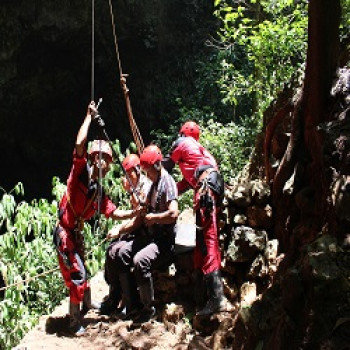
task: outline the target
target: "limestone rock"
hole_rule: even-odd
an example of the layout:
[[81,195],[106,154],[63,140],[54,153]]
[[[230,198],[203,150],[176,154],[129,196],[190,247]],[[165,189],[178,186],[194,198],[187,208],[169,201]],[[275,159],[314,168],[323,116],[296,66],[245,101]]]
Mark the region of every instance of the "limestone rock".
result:
[[177,305],[173,303],[166,305],[162,314],[162,322],[166,325],[169,323],[178,323],[185,315],[184,307],[180,305]]
[[265,257],[267,260],[269,264],[275,263],[278,253],[278,240],[276,239],[272,239],[274,240],[269,240],[267,243],[265,251]]
[[233,229],[232,239],[228,247],[227,254],[227,258],[235,262],[242,262],[251,260],[255,257],[258,252],[264,251],[266,246],[267,240],[267,233],[262,230],[254,230],[253,228],[245,226],[241,226]]
[[210,350],[210,349],[205,342],[205,339],[199,336],[194,336],[192,340],[191,341],[188,346],[188,350]]
[[225,191],[225,195],[231,205],[234,205],[240,208],[244,208],[248,207],[251,203],[252,200],[251,195],[251,185],[247,182],[243,182],[245,183],[240,183],[236,184],[227,190]]
[[267,205],[263,207],[255,206],[251,206],[247,209],[247,213],[248,223],[251,227],[256,228],[263,228],[267,229],[271,228],[273,224],[272,209],[270,205]]
[[195,315],[193,319],[193,327],[197,330],[204,335],[210,335],[219,327],[220,321],[219,314],[212,314],[214,315],[206,316],[199,316]]
[[254,260],[251,265],[248,275],[250,278],[254,278],[258,277],[260,278],[264,277],[268,275],[268,268],[266,260],[264,256],[260,254],[258,254],[258,255]]
[[245,215],[241,214],[236,214],[233,219],[233,222],[238,225],[245,225],[247,222],[247,217]]
[[270,186],[264,181],[257,179],[258,180],[253,180],[251,183],[251,191],[254,204],[255,203],[260,205],[263,204],[267,204],[271,194]]
[[241,299],[241,307],[247,307],[251,305],[256,299],[257,297],[257,288],[255,283],[249,282],[245,282],[241,287],[240,293]]

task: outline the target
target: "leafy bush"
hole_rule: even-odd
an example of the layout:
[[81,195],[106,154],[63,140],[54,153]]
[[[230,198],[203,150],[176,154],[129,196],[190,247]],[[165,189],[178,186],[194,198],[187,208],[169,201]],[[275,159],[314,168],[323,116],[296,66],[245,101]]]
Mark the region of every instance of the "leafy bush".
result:
[[[180,128],[183,123],[188,120],[193,120],[200,124],[201,130],[199,142],[210,151],[217,161],[226,182],[229,182],[231,178],[236,176],[242,170],[248,159],[252,151],[254,144],[256,135],[259,130],[255,120],[244,120],[239,124],[232,122],[224,124],[218,122],[213,114],[209,114],[196,109],[189,110],[185,108],[181,109],[182,116],[169,126],[166,134],[161,130],[157,130],[152,134],[157,137],[152,141],[161,147],[163,154],[167,154],[170,149],[172,144],[176,139]],[[176,180],[180,180],[181,176],[180,172],[177,168],[173,175]]]
[[206,126],[202,131],[201,140],[202,145],[208,149],[216,159],[219,165],[220,169],[225,181],[229,183],[243,168],[246,164],[249,158],[253,148],[256,132],[257,131],[246,126],[238,125],[232,122],[224,125],[219,122],[214,122],[213,120],[209,120]]
[[[23,186],[19,183],[9,194],[2,188],[3,193],[0,203],[0,225],[5,232],[0,238],[0,272],[6,286],[10,286],[0,296],[0,349],[9,349],[20,341],[27,331],[35,325],[40,315],[50,313],[68,294],[58,267],[57,255],[52,238],[52,231],[57,221],[57,209],[59,201],[65,191],[66,187],[56,176],[53,180],[53,194],[55,199],[50,202],[45,199],[34,200],[29,203],[25,201],[17,201],[17,197],[24,196]],[[93,225],[98,221],[94,220],[84,225],[84,234],[87,257],[86,264],[90,275],[94,275],[104,265],[106,244],[101,244],[106,233],[112,226],[112,221],[102,217],[98,220],[99,226]],[[118,163],[112,166],[112,170],[104,180],[109,189],[112,199],[122,207],[127,204],[126,196],[120,184],[121,167]],[[115,142],[114,147],[120,157],[119,144]]]
[[[37,321],[38,316],[49,311],[60,302],[64,293],[64,285],[58,282],[61,278],[57,266],[56,254],[52,242],[52,230],[55,224],[57,216],[57,203],[54,199],[50,204],[46,199],[34,200],[30,203],[23,201],[17,203],[15,196],[11,193],[4,193],[1,200],[1,208],[5,209],[1,214],[3,221],[6,215],[6,226],[7,232],[0,237],[0,268],[5,284],[13,286],[5,290],[4,297],[0,302],[0,347],[5,349],[16,344],[23,336]],[[15,188],[16,195],[23,195],[23,186],[19,183]],[[46,274],[38,278],[30,279],[39,274]]]
[[229,0],[215,0],[216,9],[215,14],[221,22],[217,46],[219,49],[218,56],[221,60],[222,74],[219,82],[224,97],[223,102],[238,105],[246,98],[251,98],[252,113],[260,117],[264,111],[285,85],[299,85],[303,76],[307,42],[307,1],[303,0],[296,2],[292,0],[270,1],[262,0],[263,1],[250,0],[245,2]]

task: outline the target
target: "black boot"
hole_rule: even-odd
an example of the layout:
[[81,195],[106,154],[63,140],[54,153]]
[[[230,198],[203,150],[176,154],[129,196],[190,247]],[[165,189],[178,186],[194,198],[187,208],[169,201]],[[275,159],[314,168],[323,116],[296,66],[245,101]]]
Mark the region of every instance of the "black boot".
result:
[[109,315],[115,311],[121,311],[117,309],[121,301],[121,293],[120,288],[119,288],[114,285],[110,285],[109,288],[109,293],[107,299],[106,299],[102,302],[99,310],[101,314],[105,315]]
[[91,290],[90,288],[86,288],[84,291],[83,302],[82,312],[85,314],[88,310],[92,309],[96,309],[99,310],[101,306],[101,304],[97,302],[91,300]]
[[223,287],[221,278],[221,274],[219,270],[216,270],[204,276],[206,284],[208,296],[208,300],[204,308],[197,313],[198,316],[205,316],[210,315],[217,312],[224,311],[227,305],[226,299],[223,292]]
[[193,272],[192,278],[193,276],[193,285],[194,291],[193,296],[196,308],[196,310],[199,310],[203,308],[205,304],[206,296],[206,290],[204,282],[204,275],[201,270],[197,269]]
[[84,334],[86,329],[82,326],[81,321],[80,304],[72,303],[71,300],[69,306],[70,324],[70,328],[74,333],[76,336],[80,336]]
[[117,315],[121,320],[131,319],[140,309],[137,297],[136,288],[134,287],[133,289],[132,277],[130,273],[126,272],[127,273],[121,273],[119,274],[119,278],[123,294],[123,297],[125,302],[125,306],[121,312]]
[[138,327],[142,324],[147,322],[151,320],[155,315],[156,311],[152,304],[154,300],[154,294],[153,281],[151,277],[146,281],[146,282],[139,286],[139,290],[140,300],[143,305],[143,307],[136,318],[134,319],[133,324],[134,327]]

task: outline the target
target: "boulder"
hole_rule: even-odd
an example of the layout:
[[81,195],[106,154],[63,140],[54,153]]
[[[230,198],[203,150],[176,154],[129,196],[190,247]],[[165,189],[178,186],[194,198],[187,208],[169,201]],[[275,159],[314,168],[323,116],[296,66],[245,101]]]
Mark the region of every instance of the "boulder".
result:
[[268,229],[272,227],[273,226],[272,207],[268,204],[263,207],[257,206],[251,206],[247,208],[247,217],[249,226],[250,226],[254,228],[261,228]]
[[233,229],[231,242],[229,244],[227,252],[227,258],[234,262],[242,262],[249,261],[254,259],[258,252],[261,252],[265,250],[267,242],[267,233],[262,230],[254,230],[253,228],[245,226],[241,226]]

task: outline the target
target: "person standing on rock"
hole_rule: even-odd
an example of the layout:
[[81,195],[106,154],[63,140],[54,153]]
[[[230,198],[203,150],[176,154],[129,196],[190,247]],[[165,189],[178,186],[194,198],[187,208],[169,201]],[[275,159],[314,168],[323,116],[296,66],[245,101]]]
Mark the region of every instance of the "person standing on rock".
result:
[[58,222],[54,232],[54,240],[57,250],[60,269],[65,283],[69,291],[70,302],[69,306],[70,324],[71,330],[77,335],[83,334],[85,330],[81,322],[81,313],[80,304],[83,303],[83,309],[87,310],[93,307],[99,307],[91,302],[91,292],[87,277],[87,273],[84,261],[84,240],[83,231],[84,221],[89,220],[98,210],[106,216],[115,220],[131,218],[137,215],[137,210],[126,211],[117,209],[115,205],[104,193],[99,182],[99,177],[104,177],[108,171],[110,165],[113,160],[111,146],[104,140],[94,140],[87,154],[87,138],[91,123],[98,114],[94,100],[88,106],[86,115],[77,135],[75,147],[73,154],[73,164],[67,182],[67,189],[59,204]]
[[[119,273],[116,262],[116,258],[121,247],[128,242],[132,241],[135,237],[135,232],[131,232],[127,234],[121,234],[124,226],[128,224],[128,222],[123,222],[125,223],[116,226],[107,234],[107,238],[112,240],[106,251],[105,270],[105,279],[109,287],[109,293],[108,298],[103,301],[100,308],[100,313],[108,315],[116,311],[123,312],[122,297],[122,292],[119,279]],[[123,177],[122,184],[125,190],[129,193],[131,205],[133,209],[137,209],[140,200],[143,203],[146,199],[151,186],[151,181],[146,176],[141,173],[139,157],[135,154],[130,154],[123,160],[122,165],[128,177],[129,178]],[[127,312],[124,309],[124,314]]]
[[[175,241],[175,233],[174,228],[178,215],[177,189],[175,181],[169,173],[162,167],[161,162],[163,157],[159,148],[154,145],[147,146],[140,156],[140,160],[141,168],[152,183],[146,202],[146,211],[121,229],[125,232],[137,231],[134,240],[122,246],[119,251],[117,259],[117,263],[119,272],[119,278],[126,301],[127,312],[133,320],[133,325],[136,326],[148,321],[155,315],[155,309],[153,305],[154,297],[154,293],[152,273],[152,269],[156,266],[162,265],[169,261],[174,251]],[[133,273],[136,281],[142,308],[137,310],[130,299],[133,292],[131,284],[131,273]],[[130,271],[133,266],[133,272]]]
[[201,289],[203,277],[205,282],[208,299],[206,305],[196,313],[200,316],[209,315],[226,309],[226,299],[224,295],[220,269],[221,265],[221,256],[218,238],[218,217],[224,193],[224,184],[223,179],[219,172],[218,166],[216,161],[209,151],[198,142],[200,133],[200,129],[197,123],[188,120],[180,129],[178,138],[174,143],[170,152],[163,160],[163,165],[169,172],[174,168],[175,164],[179,165],[183,178],[177,185],[179,195],[183,193],[190,188],[194,189],[194,208],[196,215],[196,245],[194,255],[194,264],[195,298],[197,303],[200,303],[202,290]]

